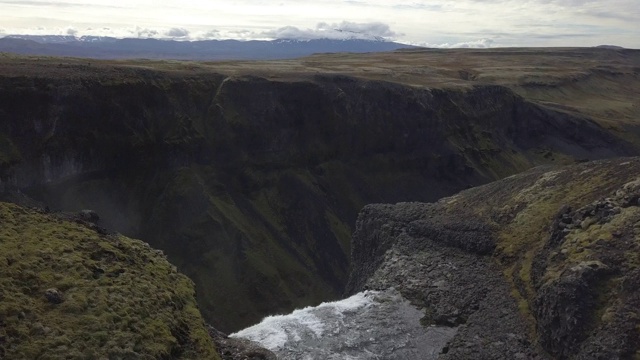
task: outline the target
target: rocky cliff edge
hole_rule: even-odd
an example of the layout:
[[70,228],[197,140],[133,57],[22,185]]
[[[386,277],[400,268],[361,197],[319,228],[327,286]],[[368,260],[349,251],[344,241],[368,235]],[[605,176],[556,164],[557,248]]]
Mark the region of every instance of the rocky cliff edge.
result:
[[423,324],[457,327],[457,334],[442,351],[442,359],[545,359],[630,359],[640,357],[640,250],[640,158],[623,158],[561,167],[542,167],[483,186],[467,190],[434,203],[401,203],[394,205],[368,205],[359,215],[353,242],[353,269],[347,292],[395,287],[408,299],[424,309]]

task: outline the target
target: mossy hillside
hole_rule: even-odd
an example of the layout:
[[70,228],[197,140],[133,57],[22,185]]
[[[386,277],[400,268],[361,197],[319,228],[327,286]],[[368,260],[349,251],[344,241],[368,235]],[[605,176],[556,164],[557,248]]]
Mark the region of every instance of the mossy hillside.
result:
[[[623,158],[615,160],[600,161],[565,167],[543,167],[490,184],[469,190],[441,201],[445,211],[453,216],[465,216],[485,222],[491,226],[496,242],[493,258],[511,285],[513,296],[518,300],[522,314],[530,320],[532,337],[540,341],[552,353],[557,355],[564,351],[577,351],[575,346],[591,336],[602,336],[616,327],[625,329],[625,349],[637,347],[638,334],[636,315],[630,315],[638,305],[638,295],[632,287],[640,264],[636,255],[640,249],[640,234],[637,226],[640,214],[636,203],[640,162],[637,158]],[[581,295],[564,306],[553,329],[536,324],[547,324],[551,316],[542,305],[560,301],[565,291],[575,291]],[[575,327],[568,333],[565,347],[554,347],[552,331],[562,331],[562,326]],[[572,276],[585,276],[582,280],[573,283]]]
[[[519,209],[514,219],[500,231],[498,246],[499,253],[507,265],[516,259],[522,269],[517,275],[526,284],[531,284],[531,277],[530,270],[534,255],[538,253],[545,245],[548,239],[550,222],[564,204],[576,208],[580,208],[602,197],[608,196],[626,182],[630,181],[635,170],[636,162],[632,162],[627,165],[594,167],[594,169],[583,168],[584,173],[576,175],[576,170],[559,170],[546,173],[530,187],[516,194],[511,202],[506,203],[507,209]],[[587,243],[568,241],[562,245],[568,248],[569,254],[588,253],[584,253]],[[595,230],[597,226],[591,229],[585,229],[582,235],[594,241],[599,239]],[[569,257],[569,261],[578,262],[587,258],[580,256],[573,258]],[[552,278],[555,274],[546,274]],[[571,185],[567,186],[569,179]],[[556,277],[560,272],[555,272]]]
[[[165,185],[162,195],[153,200],[154,212],[146,219],[144,231],[158,239],[158,243],[169,252],[179,267],[196,282],[205,313],[221,328],[231,328],[248,325],[263,314],[270,311],[285,312],[300,304],[310,305],[332,297],[339,291],[339,278],[345,276],[346,260],[341,249],[330,242],[330,227],[341,226],[319,216],[320,212],[331,211],[325,202],[318,198],[316,202],[293,203],[282,189],[297,186],[296,194],[302,199],[314,197],[314,193],[296,172],[290,171],[263,177],[274,183],[248,195],[239,194],[229,185],[220,187],[212,177],[216,177],[216,172],[206,165],[179,169]],[[309,229],[301,218],[311,212],[316,229]],[[171,229],[159,226],[169,214],[174,214]],[[218,309],[228,309],[221,317]],[[344,232],[339,234],[346,241]],[[291,206],[301,206],[294,210]]]
[[[75,358],[79,359],[118,358],[159,359],[163,358],[216,359],[216,354],[196,304],[193,283],[169,264],[163,255],[142,242],[117,235],[101,235],[83,225],[8,203],[0,203],[0,265],[1,271],[0,334],[3,340],[0,350],[6,359],[34,359]],[[53,288],[63,292],[64,302],[57,304],[48,302],[44,295],[46,290]]]
[[0,176],[5,177],[4,172],[11,166],[19,162],[21,159],[20,153],[11,140],[4,136],[0,136]]

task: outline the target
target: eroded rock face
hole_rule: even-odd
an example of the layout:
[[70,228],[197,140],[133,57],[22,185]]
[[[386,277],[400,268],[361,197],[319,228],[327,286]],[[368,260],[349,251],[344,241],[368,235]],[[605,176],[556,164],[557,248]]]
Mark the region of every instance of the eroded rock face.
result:
[[414,303],[424,308],[423,323],[458,327],[458,333],[443,351],[442,358],[461,359],[493,358],[500,359],[558,358],[563,359],[631,359],[640,349],[640,292],[638,285],[640,266],[637,256],[640,250],[640,208],[637,204],[640,158],[628,158],[580,164],[563,168],[540,168],[490,184],[465,191],[432,204],[404,203],[393,205],[369,205],[360,213],[353,243],[353,268],[348,287],[348,292],[394,287]]
[[[640,216],[637,200],[640,195],[639,181],[634,179],[606,197],[595,201],[574,211],[566,205],[557,214],[551,228],[551,233],[543,251],[538,254],[533,265],[534,273],[532,279],[538,295],[534,300],[540,343],[552,353],[562,357],[571,357],[574,353],[583,356],[615,359],[632,357],[640,343],[640,335],[637,330],[640,320],[630,314],[640,309],[639,294],[628,285],[637,284],[637,259],[630,255],[638,250],[638,233],[637,226]],[[611,336],[610,331],[620,336]]]
[[208,332],[211,337],[222,360],[277,360],[276,354],[262,347],[258,344],[249,340],[232,338],[212,327],[208,326],[207,328]]
[[598,292],[604,290],[598,287],[599,283],[603,281],[609,269],[601,263],[595,262],[581,263],[571,268],[558,279],[543,286],[539,291],[534,303],[536,314],[538,331],[541,335],[541,344],[552,353],[556,354],[564,358],[568,357],[576,353],[581,342],[585,340],[585,329],[592,320],[592,309],[596,308],[598,296],[607,296]]
[[[403,203],[395,205],[369,205],[361,212],[354,237],[354,267],[347,291],[359,291],[364,288],[381,290],[394,287],[415,305],[423,308],[422,325],[427,326],[434,325],[445,326],[457,329],[456,337],[442,348],[440,358],[453,359],[531,359],[542,358],[526,336],[527,324],[518,311],[518,305],[510,295],[510,290],[499,271],[488,255],[495,245],[489,227],[447,214],[436,204]],[[375,255],[372,262],[363,261],[367,256]],[[378,228],[371,228],[371,224],[383,224]]]

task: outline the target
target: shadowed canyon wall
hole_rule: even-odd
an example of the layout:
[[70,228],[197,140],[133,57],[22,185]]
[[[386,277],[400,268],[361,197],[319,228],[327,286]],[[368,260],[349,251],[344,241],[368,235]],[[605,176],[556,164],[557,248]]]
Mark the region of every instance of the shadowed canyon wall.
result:
[[502,86],[480,85],[466,89],[434,89],[335,75],[319,75],[279,81],[253,76],[227,76],[209,72],[182,73],[116,65],[94,70],[79,68],[46,76],[5,76],[0,79],[0,162],[3,188],[18,188],[58,210],[94,209],[101,217],[101,225],[147,241],[167,253],[170,261],[195,282],[199,304],[206,319],[226,332],[247,326],[269,313],[281,312],[341,296],[348,276],[351,235],[359,209],[371,202],[432,201],[465,188],[517,173],[540,163],[563,163],[637,153],[637,149],[588,119],[535,105]]

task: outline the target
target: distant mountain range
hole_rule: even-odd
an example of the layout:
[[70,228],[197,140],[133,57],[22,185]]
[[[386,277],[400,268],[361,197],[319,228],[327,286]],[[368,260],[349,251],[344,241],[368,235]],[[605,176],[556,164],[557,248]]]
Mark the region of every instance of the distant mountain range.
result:
[[415,46],[381,40],[348,39],[344,40],[324,39],[302,40],[284,39],[269,41],[207,40],[197,41],[185,41],[129,38],[121,39],[107,37],[85,36],[81,37],[65,36],[10,35],[0,39],[0,51],[26,55],[64,56],[105,59],[139,58],[156,59],[201,60],[260,60],[296,58],[317,53],[342,52],[352,52],[356,53],[390,51],[405,48],[412,48]]

